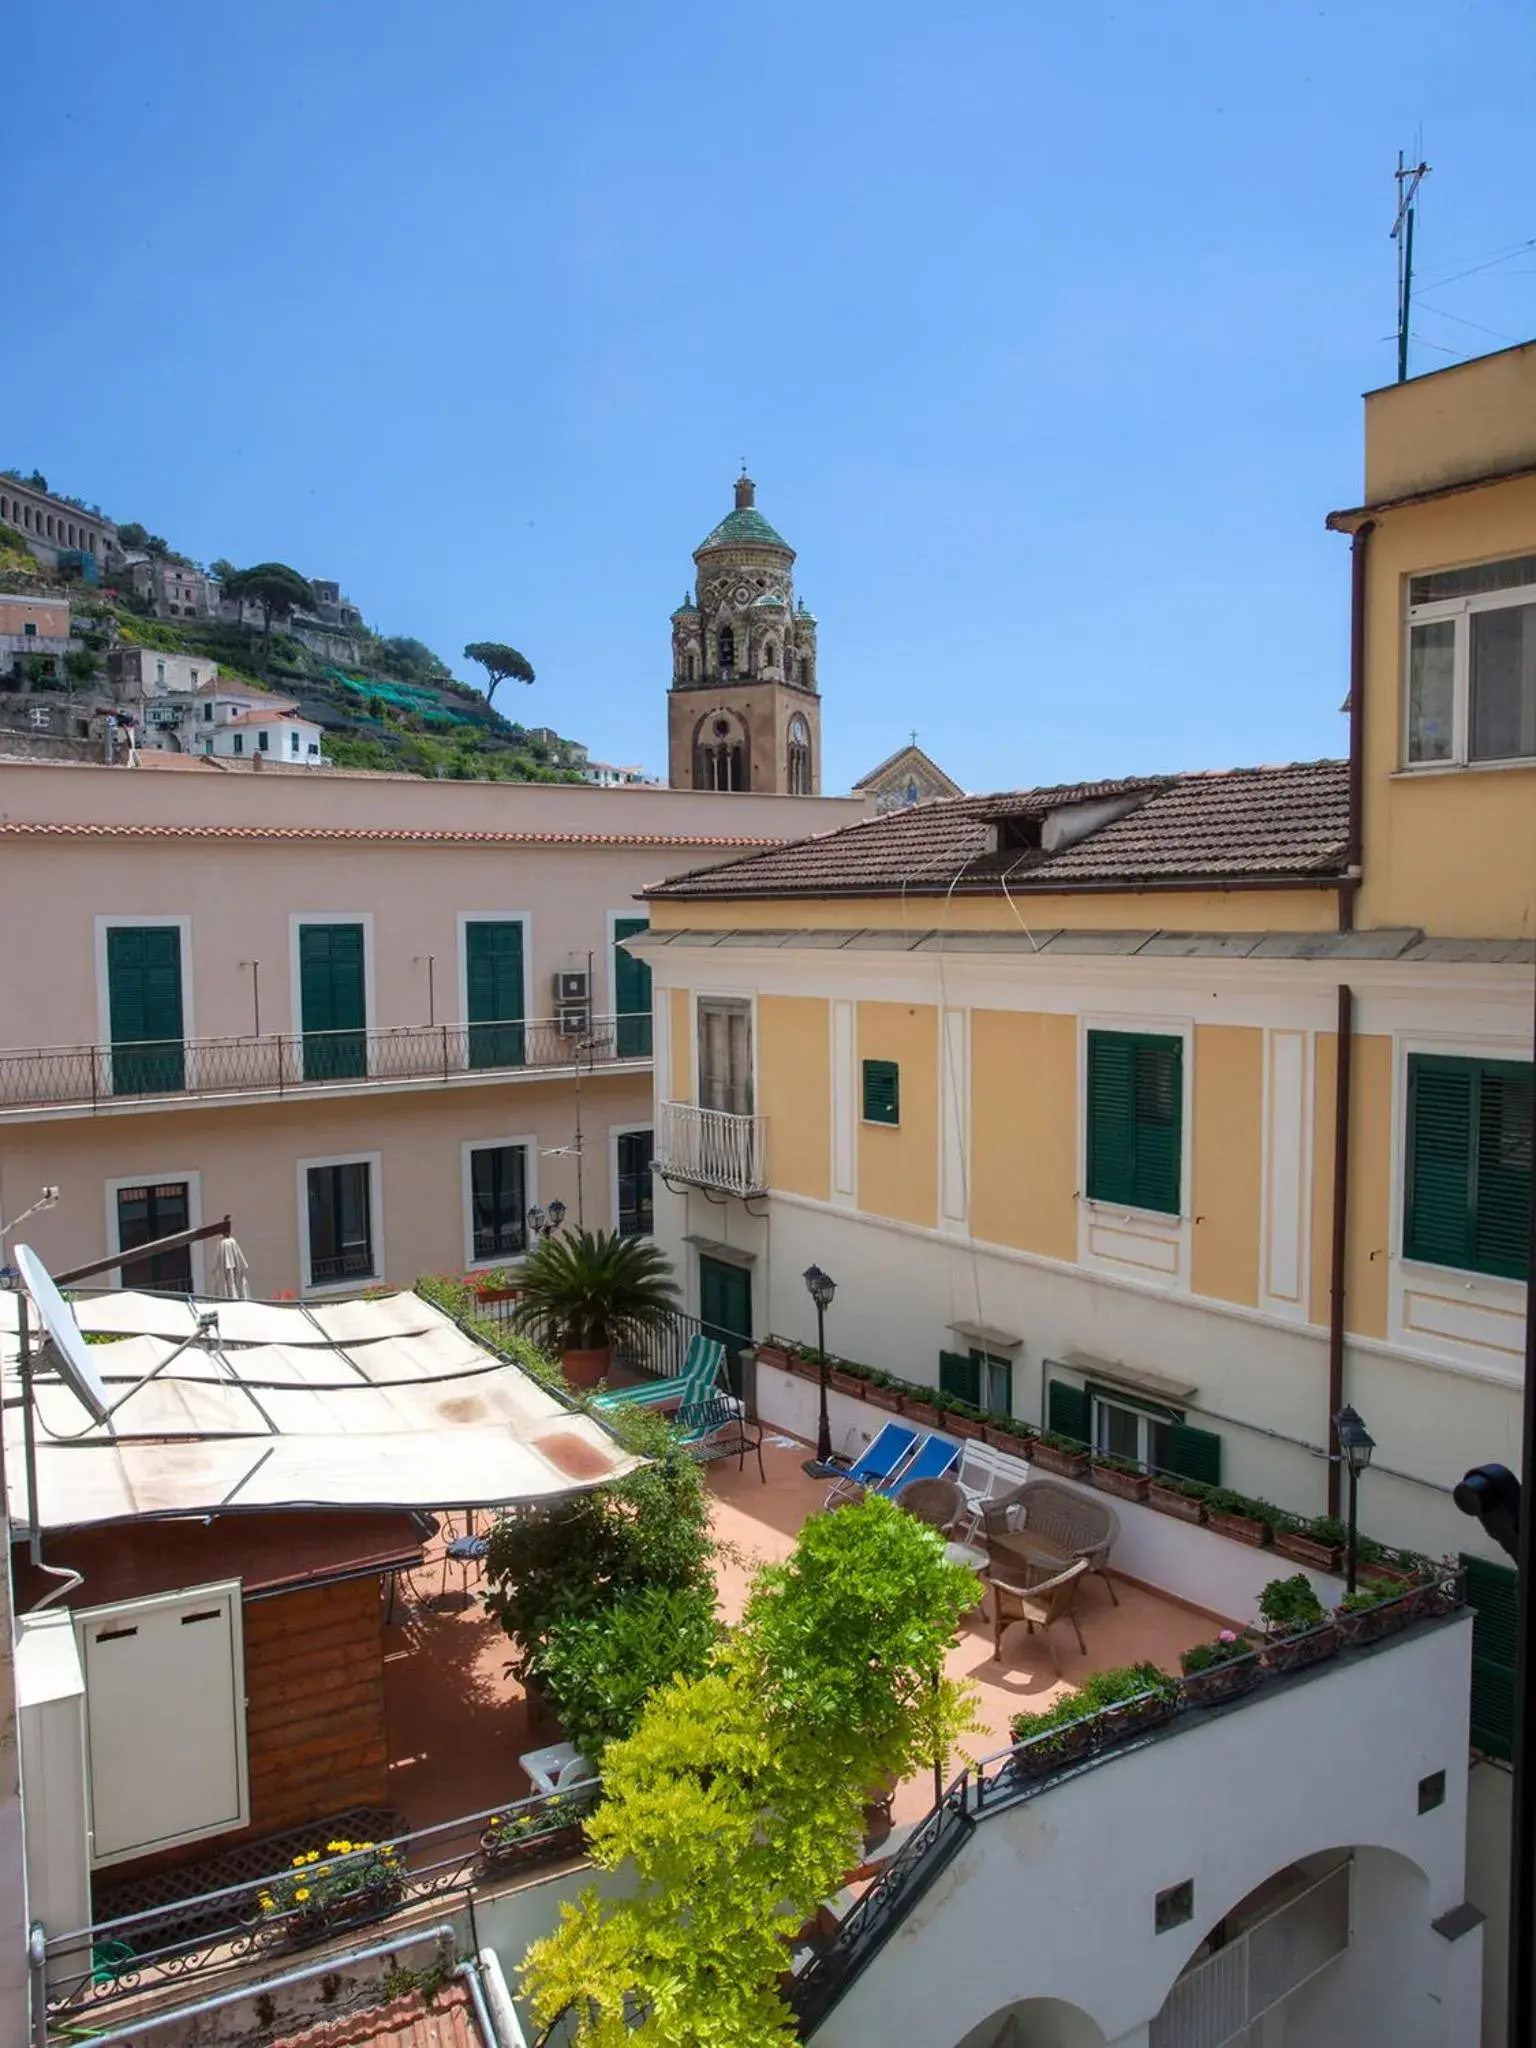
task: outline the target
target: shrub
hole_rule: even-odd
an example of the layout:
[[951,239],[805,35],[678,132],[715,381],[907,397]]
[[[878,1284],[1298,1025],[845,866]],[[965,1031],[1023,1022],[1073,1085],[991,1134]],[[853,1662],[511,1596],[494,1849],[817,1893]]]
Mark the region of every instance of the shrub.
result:
[[606,1609],[572,1613],[553,1622],[536,1656],[536,1668],[567,1738],[596,1765],[608,1744],[632,1734],[653,1691],[675,1678],[701,1678],[720,1637],[713,1581],[680,1587],[648,1586],[630,1592]]
[[1186,1479],[1161,1472],[1154,1472],[1152,1476],[1154,1484],[1163,1489],[1177,1494],[1182,1497],[1210,1504],[1215,1490],[1206,1483]]
[[1319,1625],[1326,1619],[1321,1602],[1310,1580],[1301,1572],[1288,1577],[1269,1581],[1260,1593],[1259,1613],[1273,1635],[1291,1635]]
[[1050,1707],[1039,1712],[1023,1712],[1013,1717],[1009,1727],[1015,1744],[1054,1732],[1094,1714],[1149,1693],[1158,1699],[1171,1700],[1178,1696],[1178,1682],[1153,1663],[1143,1662],[1132,1666],[1113,1668],[1090,1676],[1078,1687],[1067,1692]]

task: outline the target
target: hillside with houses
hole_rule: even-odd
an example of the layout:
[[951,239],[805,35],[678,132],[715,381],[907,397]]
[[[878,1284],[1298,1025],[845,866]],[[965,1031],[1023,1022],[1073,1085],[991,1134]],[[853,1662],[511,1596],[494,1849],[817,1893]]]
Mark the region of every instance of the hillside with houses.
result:
[[[489,697],[416,638],[375,633],[336,582],[269,562],[242,571],[226,560],[200,565],[136,522],[113,522],[92,504],[53,491],[40,471],[0,470],[0,747],[66,758],[120,758],[131,752],[369,769],[462,779],[573,782],[606,778],[579,743],[508,718],[489,701],[498,685],[532,681],[530,664],[489,666]],[[515,649],[477,648],[479,658],[515,656]]]

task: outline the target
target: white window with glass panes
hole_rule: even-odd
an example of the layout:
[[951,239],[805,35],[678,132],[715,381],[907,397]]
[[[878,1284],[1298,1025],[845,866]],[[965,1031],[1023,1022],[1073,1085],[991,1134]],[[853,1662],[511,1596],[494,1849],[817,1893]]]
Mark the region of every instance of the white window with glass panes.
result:
[[1411,576],[1407,580],[1407,621],[1404,765],[1413,769],[1536,760],[1536,554],[1532,555]]

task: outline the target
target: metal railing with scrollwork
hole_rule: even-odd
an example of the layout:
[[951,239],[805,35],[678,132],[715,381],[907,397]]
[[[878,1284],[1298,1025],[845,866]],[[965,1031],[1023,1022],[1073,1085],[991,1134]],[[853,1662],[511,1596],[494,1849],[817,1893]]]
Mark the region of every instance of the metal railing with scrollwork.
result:
[[668,1180],[745,1198],[766,1194],[768,1182],[767,1118],[757,1115],[739,1114],[674,1102],[662,1103],[654,1170]]
[[[275,1960],[338,1933],[391,1919],[423,1901],[458,1895],[470,1900],[478,1891],[530,1865],[582,1854],[580,1824],[599,1796],[594,1784],[520,1800],[368,1846],[374,1874],[396,1862],[399,1875],[364,1885],[311,1914],[293,1901],[294,1865],[236,1885],[179,1899],[46,1939],[46,1968],[50,2022],[60,2032],[82,2025],[94,2031],[97,2015],[113,2002],[265,1960]],[[313,1829],[318,1849],[325,1850],[326,1827],[322,1821]]]
[[630,1029],[631,1018],[587,1017],[583,1031],[568,1030],[566,1020],[511,1021],[217,1038],[192,1038],[0,1051],[0,1115],[35,1109],[84,1109],[100,1111],[137,1106],[150,1097],[198,1099],[236,1095],[269,1096],[371,1083],[460,1083],[529,1071],[579,1071],[650,1059],[649,1043]]

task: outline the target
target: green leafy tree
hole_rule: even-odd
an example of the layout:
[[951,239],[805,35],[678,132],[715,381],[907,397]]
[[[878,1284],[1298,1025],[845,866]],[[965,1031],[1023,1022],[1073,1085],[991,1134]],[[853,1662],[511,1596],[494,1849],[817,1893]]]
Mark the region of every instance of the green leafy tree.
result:
[[87,649],[69,650],[64,656],[64,669],[67,688],[72,692],[78,688],[88,688],[95,680],[97,673],[97,656]]
[[604,1800],[587,1827],[593,1859],[603,1869],[631,1866],[638,1881],[631,1896],[604,1902],[594,1887],[564,1911],[560,1930],[529,1950],[524,1979],[541,2024],[569,2011],[584,2048],[749,2048],[794,2041],[794,2027],[776,1987],[795,1934],[859,1859],[865,1793],[881,1771],[924,1758],[936,1735],[974,1725],[964,1689],[934,1681],[978,1585],[969,1571],[946,1563],[940,1536],[884,1499],[873,1499],[807,1523],[791,1559],[758,1575],[742,1626],[706,1675],[654,1691],[634,1735],[609,1747],[604,1760]]
[[486,669],[488,680],[486,703],[491,703],[500,682],[511,679],[530,685],[535,681],[535,672],[528,660],[516,649],[504,643],[483,642],[467,644],[464,650],[465,659],[474,661]]
[[117,530],[119,542],[126,549],[133,551],[147,551],[150,539],[148,531],[141,523],[133,521],[119,523]]
[[395,636],[377,640],[374,649],[378,664],[386,673],[406,680],[433,684],[451,681],[451,672],[438,656],[420,640],[407,636]]
[[298,609],[312,609],[315,602],[314,592],[308,581],[296,571],[283,563],[267,562],[238,572],[226,580],[226,592],[234,598],[256,602],[262,608],[265,634],[270,638],[274,619],[287,620]]
[[515,1318],[518,1328],[548,1350],[601,1349],[619,1341],[634,1341],[667,1324],[681,1303],[669,1260],[649,1237],[623,1237],[614,1232],[580,1230],[543,1239],[521,1268]]

